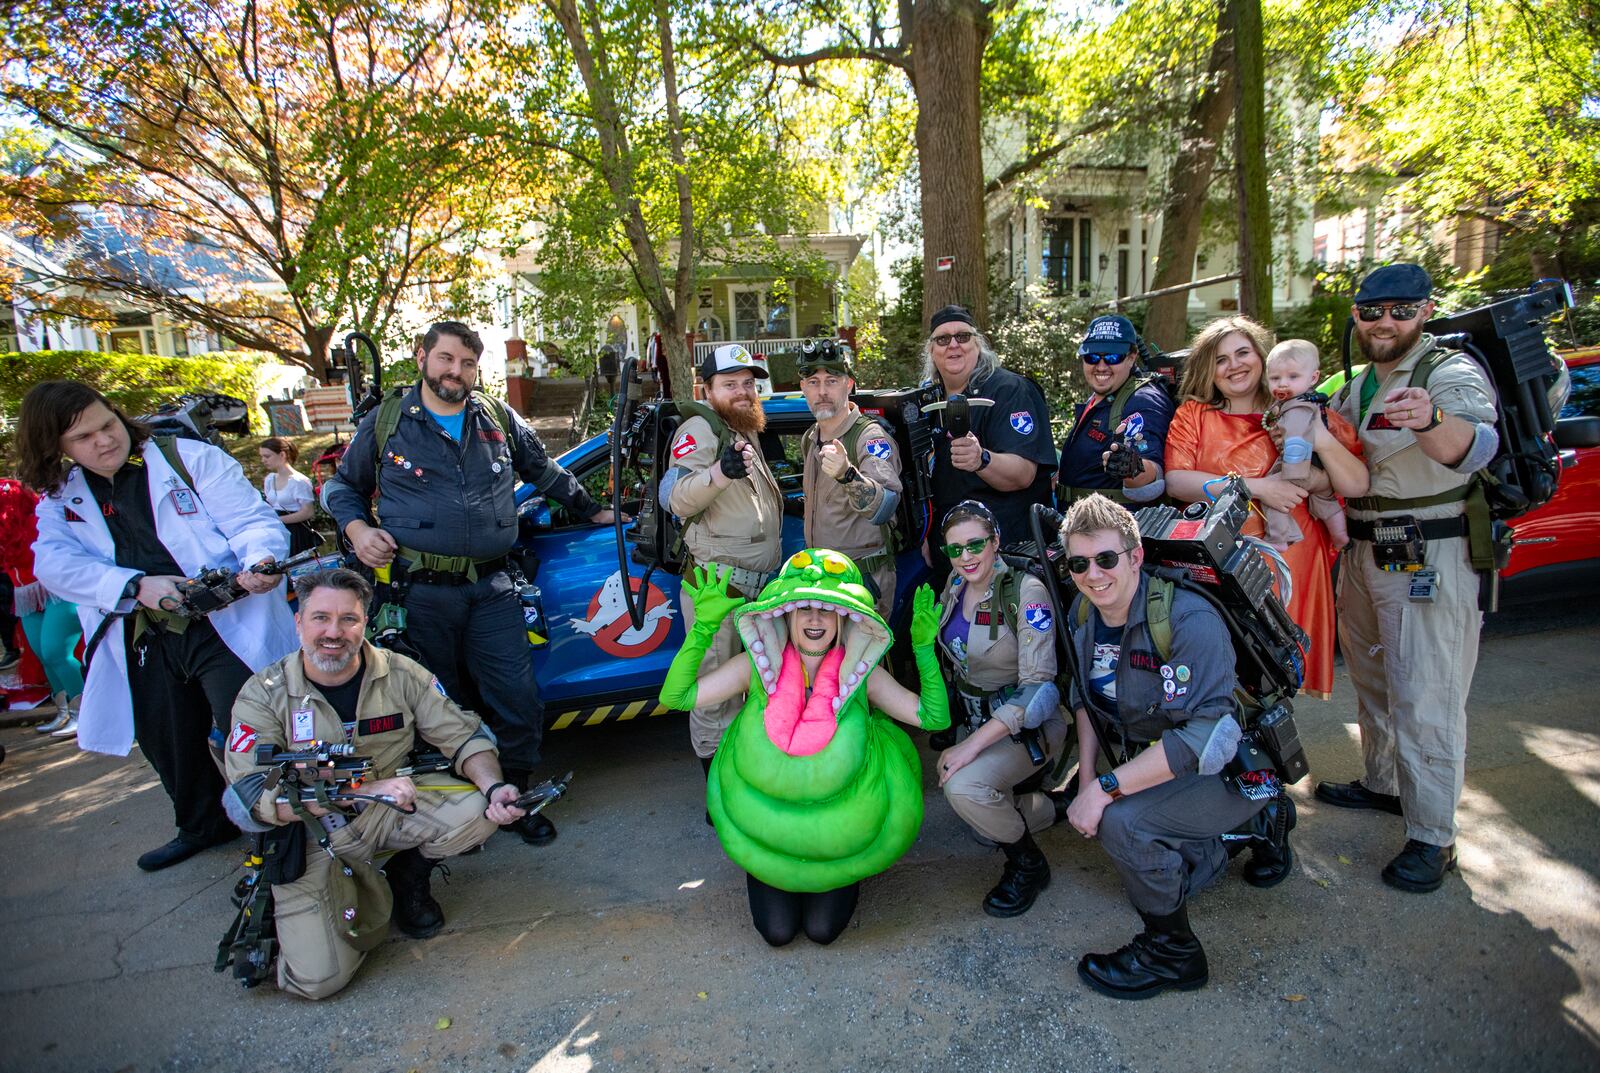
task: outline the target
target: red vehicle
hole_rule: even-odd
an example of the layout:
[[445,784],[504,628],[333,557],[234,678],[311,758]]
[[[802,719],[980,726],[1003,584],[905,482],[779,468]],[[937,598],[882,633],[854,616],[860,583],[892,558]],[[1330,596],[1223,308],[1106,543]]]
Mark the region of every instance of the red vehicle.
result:
[[1564,463],[1557,493],[1547,504],[1513,521],[1515,543],[1507,569],[1501,572],[1502,598],[1520,601],[1558,595],[1567,597],[1600,590],[1600,346],[1564,354],[1572,380],[1570,398],[1559,416],[1556,435]]

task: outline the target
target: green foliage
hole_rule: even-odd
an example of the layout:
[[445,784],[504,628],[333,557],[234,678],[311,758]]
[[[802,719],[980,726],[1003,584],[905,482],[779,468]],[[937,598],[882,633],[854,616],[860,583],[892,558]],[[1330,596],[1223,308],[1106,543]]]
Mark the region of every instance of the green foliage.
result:
[[1058,434],[1064,434],[1074,405],[1088,394],[1080,363],[1076,358],[1077,348],[1089,320],[1103,311],[1093,309],[1090,300],[1071,298],[1029,302],[994,324],[989,335],[1003,366],[1012,371],[1030,376],[1040,385],[1049,404],[1053,426]]
[[96,388],[129,414],[148,413],[164,401],[189,392],[223,393],[241,398],[253,405],[255,398],[255,368],[264,355],[237,352],[181,358],[168,358],[148,355],[86,351],[46,351],[0,355],[0,415],[13,419],[27,390],[46,380],[76,380]]
[[882,352],[882,370],[887,378],[868,382],[886,384],[914,384],[920,382],[921,352],[926,335],[922,317],[923,293],[922,258],[913,255],[896,262],[891,268],[891,274],[898,284],[899,292],[895,302],[879,316],[878,337]]

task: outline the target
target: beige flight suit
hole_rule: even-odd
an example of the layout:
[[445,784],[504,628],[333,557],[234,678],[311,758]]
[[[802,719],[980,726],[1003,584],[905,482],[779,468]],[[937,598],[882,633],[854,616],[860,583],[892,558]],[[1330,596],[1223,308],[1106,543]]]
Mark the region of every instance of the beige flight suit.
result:
[[[953,572],[943,594],[938,645],[947,664],[958,671],[969,686],[986,691],[1054,682],[1056,674],[1055,624],[1043,583],[1025,572],[1021,579],[1017,612],[1020,626],[1000,622],[998,573],[1011,569],[1002,561],[996,561],[996,578],[970,626],[964,660],[945,643],[944,630],[961,600],[962,581]],[[1054,823],[1054,805],[1042,791],[1016,795],[1014,786],[1038,772],[1024,744],[1005,736],[947,779],[942,791],[956,814],[981,836],[1000,844],[1016,843],[1024,834],[1041,832]],[[1038,730],[1047,771],[1060,754],[1067,735],[1067,723],[1059,706]],[[996,707],[991,714],[1013,734],[1021,732],[1025,708],[1009,701]],[[952,726],[964,726],[968,715],[958,690],[951,714]],[[991,640],[991,620],[997,627]]]
[[[741,570],[730,587],[753,599],[777,569],[781,558],[782,495],[757,442],[735,433],[733,443],[753,442],[756,463],[748,475],[719,489],[712,481],[712,468],[720,463],[715,435],[706,419],[693,415],[680,426],[672,442],[667,510],[686,521],[699,513],[699,519],[684,526],[685,543],[693,566],[725,565]],[[698,757],[710,758],[741,705],[738,697],[717,705],[694,708],[689,719],[691,742]],[[721,625],[702,663],[699,675],[706,675],[740,651],[732,614]],[[691,629],[695,620],[693,601],[687,592],[680,593],[685,630]]]
[[[1478,605],[1479,579],[1469,560],[1466,536],[1426,541],[1426,566],[1438,572],[1438,588],[1432,603],[1409,600],[1413,574],[1377,569],[1369,540],[1352,540],[1341,563],[1337,603],[1340,644],[1356,692],[1365,771],[1362,783],[1373,792],[1399,795],[1409,838],[1439,846],[1454,844],[1457,828],[1455,813],[1464,781],[1467,698],[1477,658],[1481,617]],[[1366,415],[1360,413],[1361,381],[1375,372],[1371,367],[1336,396],[1333,407],[1357,428],[1371,477],[1369,497],[1423,498],[1464,486],[1471,478],[1427,457],[1410,430],[1370,428],[1390,390],[1407,387],[1418,360],[1434,346],[1426,333],[1379,386]],[[1494,387],[1471,358],[1457,354],[1436,367],[1425,386],[1433,402],[1447,414],[1478,423],[1492,423],[1496,416]],[[1365,521],[1406,513],[1420,520],[1461,516],[1465,507],[1459,502],[1384,512],[1346,507],[1349,518]]]
[[[478,717],[449,701],[433,675],[413,659],[364,644],[365,669],[357,712],[358,724],[348,739],[338,714],[306,676],[299,650],[255,675],[243,687],[233,709],[233,729],[225,755],[228,783],[233,784],[267,768],[255,763],[254,746],[268,743],[288,751],[308,748],[312,740],[353,743],[357,755],[373,759],[372,781],[391,777],[407,758],[417,736],[449,757],[457,773],[470,755],[496,750]],[[342,939],[346,906],[333,904],[329,885],[334,867],[371,867],[378,853],[418,848],[426,859],[436,860],[461,853],[485,842],[497,827],[483,815],[488,803],[481,792],[427,792],[427,784],[461,784],[462,775],[445,772],[417,777],[416,813],[408,816],[382,804],[370,804],[327,838],[337,861],[316,844],[320,829],[309,832],[304,875],[296,881],[272,887],[279,948],[277,979],[280,990],[312,999],[326,998],[346,986],[366,956]],[[263,823],[279,826],[275,793],[267,790],[254,801],[250,811]],[[312,711],[311,731],[295,741],[295,711]],[[366,719],[381,724],[361,732]]]
[[[832,549],[850,557],[864,573],[871,576],[878,589],[876,609],[888,621],[895,597],[896,567],[893,554],[884,544],[884,528],[872,520],[885,506],[886,498],[903,494],[900,465],[894,440],[881,425],[871,420],[862,427],[855,441],[855,457],[850,460],[860,474],[859,480],[842,483],[823,474],[817,428],[813,426],[802,438],[805,546]],[[853,402],[849,406],[850,421],[842,427],[848,432],[861,414]],[[892,507],[885,524],[893,521]]]

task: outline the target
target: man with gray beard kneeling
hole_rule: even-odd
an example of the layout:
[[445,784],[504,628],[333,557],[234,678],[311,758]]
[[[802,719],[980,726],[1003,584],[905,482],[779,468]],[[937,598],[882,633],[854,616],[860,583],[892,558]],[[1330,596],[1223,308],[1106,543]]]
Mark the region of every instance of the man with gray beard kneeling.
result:
[[[292,860],[270,887],[278,941],[277,983],[282,990],[315,1000],[337,993],[350,981],[368,950],[384,938],[390,918],[410,937],[429,938],[443,926],[443,912],[429,891],[429,876],[436,862],[482,844],[498,827],[525,815],[515,804],[520,790],[503,780],[495,743],[477,716],[458,707],[424,666],[402,655],[376,648],[364,640],[371,588],[359,574],[337,568],[298,579],[296,623],[301,649],[250,678],[238,696],[227,746],[225,807],[237,824],[259,832],[304,823],[308,839],[296,840],[304,863]],[[289,800],[293,785],[272,778],[282,765],[259,760],[268,752],[317,752],[329,743],[349,747],[353,756],[371,759],[371,772],[356,790],[360,800]],[[418,739],[440,751],[454,770],[412,777],[397,775]],[[374,857],[394,850],[384,867],[388,887],[377,879]],[[478,789],[460,787],[462,777]]]

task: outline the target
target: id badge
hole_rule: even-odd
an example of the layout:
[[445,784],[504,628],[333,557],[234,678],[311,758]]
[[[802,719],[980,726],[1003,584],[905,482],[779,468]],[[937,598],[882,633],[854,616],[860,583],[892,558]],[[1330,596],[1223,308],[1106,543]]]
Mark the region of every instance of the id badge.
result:
[[309,708],[296,708],[291,712],[292,730],[292,741],[297,744],[310,742],[315,740],[315,722],[314,711]]
[[182,516],[190,516],[198,513],[198,506],[193,492],[186,488],[177,488],[172,491],[173,502],[177,513]]
[[1410,577],[1407,596],[1411,603],[1434,604],[1437,595],[1439,575],[1437,570],[1429,568],[1415,571]]

